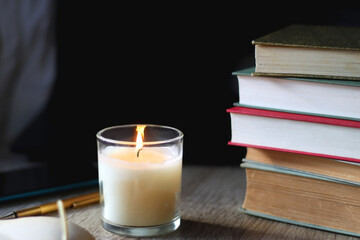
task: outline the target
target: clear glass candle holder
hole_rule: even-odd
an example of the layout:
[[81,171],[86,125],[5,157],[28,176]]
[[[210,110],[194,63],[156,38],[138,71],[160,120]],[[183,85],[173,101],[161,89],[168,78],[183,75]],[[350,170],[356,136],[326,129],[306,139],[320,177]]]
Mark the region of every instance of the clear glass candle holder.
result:
[[153,236],[162,235],[176,230],[180,225],[181,179],[182,173],[183,133],[177,129],[165,126],[153,125],[140,125],[145,127],[142,132],[138,125],[123,125],[106,128],[97,133],[100,197],[102,225],[107,231],[130,236]]

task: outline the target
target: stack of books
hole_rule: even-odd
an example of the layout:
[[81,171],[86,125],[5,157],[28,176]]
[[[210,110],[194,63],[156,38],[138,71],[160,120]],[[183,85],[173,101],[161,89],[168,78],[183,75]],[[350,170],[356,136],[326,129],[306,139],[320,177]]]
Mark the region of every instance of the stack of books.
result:
[[254,40],[255,50],[255,67],[234,72],[239,82],[239,101],[226,111],[230,113],[232,134],[230,145],[247,147],[247,154],[241,165],[246,170],[246,193],[241,210],[246,213],[283,222],[356,236],[360,236],[360,160],[360,29],[351,27],[312,26],[307,25],[292,25]]

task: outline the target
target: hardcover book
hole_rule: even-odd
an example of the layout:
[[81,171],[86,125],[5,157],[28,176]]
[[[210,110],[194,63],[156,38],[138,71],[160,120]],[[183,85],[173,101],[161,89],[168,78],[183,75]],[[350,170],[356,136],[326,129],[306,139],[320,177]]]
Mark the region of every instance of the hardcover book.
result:
[[360,184],[360,163],[356,163],[347,161],[342,161],[340,160],[296,153],[279,151],[248,147],[246,156],[243,161],[265,167],[268,169],[282,169],[283,172],[290,171],[294,171],[301,173],[310,174],[314,176],[330,178],[338,182],[357,184]]
[[283,151],[291,152],[338,159],[347,161],[360,162],[360,121],[356,121],[290,113],[242,107],[234,107],[227,110],[230,114],[231,118],[231,132],[232,136],[229,144],[248,147],[253,147]]
[[360,187],[359,183],[353,183],[344,181],[340,182],[335,179],[329,178],[325,176],[318,176],[304,172],[293,171],[275,167],[266,168],[266,164],[259,164],[245,161],[241,165],[246,171],[246,176],[247,182],[245,198],[242,206],[241,211],[248,214],[283,222],[349,235],[360,236],[360,220],[358,216],[360,213],[360,205],[358,200],[360,197]]
[[360,81],[324,79],[302,78],[284,78],[278,77],[256,76],[251,75],[256,68],[253,67],[234,72],[233,75],[237,76],[239,88],[239,101],[234,105],[239,106],[289,112],[339,118],[360,120]]
[[273,32],[253,40],[253,45],[255,45],[255,56],[256,66],[255,75],[281,76],[327,78],[332,79],[360,80],[360,68],[358,67],[360,63],[360,28],[353,27],[305,25],[292,25],[285,28]]

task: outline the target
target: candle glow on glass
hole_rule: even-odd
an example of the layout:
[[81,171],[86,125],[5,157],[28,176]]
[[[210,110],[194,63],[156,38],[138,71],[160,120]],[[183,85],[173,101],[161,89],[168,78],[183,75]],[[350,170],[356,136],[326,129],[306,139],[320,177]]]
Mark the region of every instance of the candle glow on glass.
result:
[[102,149],[98,149],[99,167],[99,178],[102,200],[102,220],[115,226],[140,227],[156,226],[168,223],[180,217],[180,205],[182,162],[182,152],[175,147],[177,143],[171,146],[167,145],[156,145],[152,142],[146,142],[146,140],[152,139],[152,131],[148,131],[146,139],[144,136],[145,128],[150,128],[154,126],[136,125],[136,129],[132,138],[137,141],[130,144],[109,145]]

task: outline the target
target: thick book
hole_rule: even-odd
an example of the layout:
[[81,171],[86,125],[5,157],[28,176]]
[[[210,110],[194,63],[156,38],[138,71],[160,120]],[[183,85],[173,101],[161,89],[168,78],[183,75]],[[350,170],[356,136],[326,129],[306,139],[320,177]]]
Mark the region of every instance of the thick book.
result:
[[296,153],[279,151],[248,147],[244,162],[253,163],[268,169],[282,169],[282,171],[295,171],[299,173],[311,174],[313,176],[330,178],[335,181],[340,182],[356,184],[360,184],[360,163],[356,163],[347,161],[343,161],[335,159],[321,157]]
[[291,25],[253,40],[253,45],[255,45],[255,57],[256,67],[255,74],[261,75],[278,76],[307,77],[360,80],[360,68],[358,67],[360,63],[360,28],[356,27],[311,25]]
[[242,107],[233,107],[227,110],[231,118],[231,140],[228,144],[240,146],[252,147],[298,153],[323,157],[333,158],[347,161],[360,162],[360,121],[348,120],[315,116],[282,112]]
[[331,117],[334,118],[344,118],[360,120],[360,81],[324,79],[302,78],[288,78],[260,76],[251,76],[256,68],[252,67],[233,72],[233,75],[237,77],[239,89],[239,101],[234,105],[256,108],[297,113]]
[[360,213],[360,184],[341,182],[325,176],[318,176],[311,174],[294,171],[285,171],[281,168],[267,168],[260,164],[246,161],[240,165],[246,170],[246,189],[245,198],[240,210],[245,213],[282,222],[349,235],[360,236],[360,220],[358,216]]

